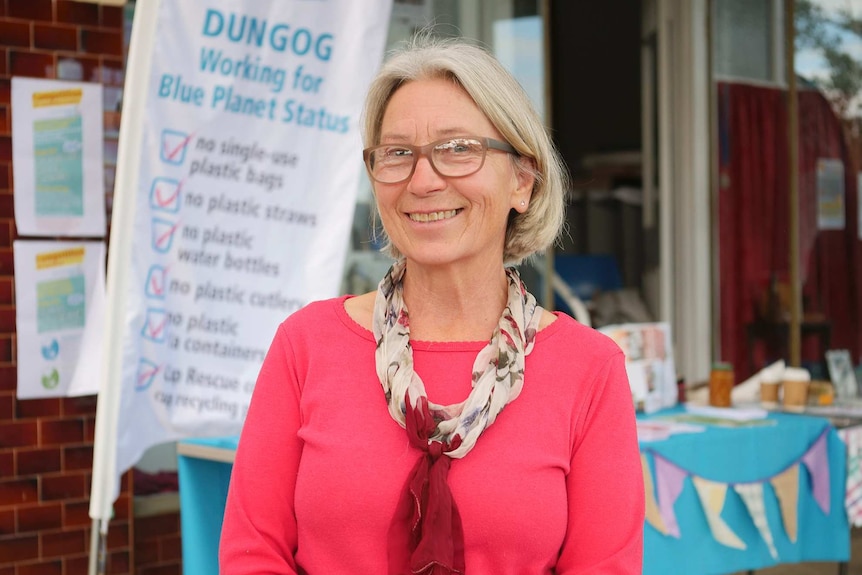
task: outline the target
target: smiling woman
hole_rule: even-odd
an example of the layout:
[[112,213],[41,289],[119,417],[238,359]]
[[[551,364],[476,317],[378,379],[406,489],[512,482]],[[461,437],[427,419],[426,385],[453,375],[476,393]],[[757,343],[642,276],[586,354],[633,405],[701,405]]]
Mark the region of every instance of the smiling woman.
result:
[[624,573],[641,572],[645,491],[622,352],[611,340],[565,315],[542,310],[510,264],[548,247],[561,230],[566,170],[521,85],[487,51],[465,42],[420,35],[385,64],[370,87],[365,110],[364,157],[393,264],[375,292],[312,303],[283,322],[260,373],[235,459],[222,532],[220,559],[222,573],[417,573],[425,575]]

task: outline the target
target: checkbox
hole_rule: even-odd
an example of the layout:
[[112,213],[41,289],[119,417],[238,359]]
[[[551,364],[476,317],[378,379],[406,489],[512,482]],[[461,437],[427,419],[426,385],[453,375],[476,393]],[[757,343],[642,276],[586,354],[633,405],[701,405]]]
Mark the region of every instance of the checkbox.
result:
[[135,384],[135,391],[143,391],[149,388],[159,373],[162,369],[162,366],[142,357],[139,361]]
[[179,222],[175,222],[158,218],[152,218],[152,247],[154,251],[161,253],[167,253],[171,248],[174,236],[179,226]]
[[164,309],[154,308],[148,308],[146,314],[144,325],[141,332],[142,337],[148,340],[158,343],[164,343],[166,336],[168,317],[167,313]]
[[178,212],[181,204],[181,192],[184,182],[162,177],[154,178],[151,188],[150,197],[150,207],[154,210],[172,213]]
[[160,299],[164,299],[167,285],[167,267],[159,265],[152,265],[149,270],[147,275],[145,287],[145,295],[149,298]]
[[187,149],[193,135],[189,133],[166,129],[162,131],[161,138],[160,158],[165,163],[173,165],[180,165],[184,163]]

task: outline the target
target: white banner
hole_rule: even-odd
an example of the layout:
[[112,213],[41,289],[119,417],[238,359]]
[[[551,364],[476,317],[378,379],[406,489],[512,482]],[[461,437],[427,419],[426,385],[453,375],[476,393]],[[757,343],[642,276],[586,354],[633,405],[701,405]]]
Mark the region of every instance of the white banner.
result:
[[102,363],[102,334],[105,306],[105,242],[58,242],[17,240],[13,243],[15,275],[18,382],[17,395],[18,399],[90,395],[97,393]]
[[11,83],[13,154],[15,181],[14,207],[17,231],[21,235],[44,236],[105,236],[105,226],[103,99],[103,89],[101,84],[14,77]]
[[[359,118],[366,87],[381,61],[392,0],[210,0],[198,2],[163,0],[137,3],[129,66],[130,74],[144,61],[146,79],[128,78],[121,130],[117,196],[126,192],[123,181],[133,180],[129,205],[115,207],[109,267],[109,305],[117,305],[123,321],[113,324],[122,332],[106,338],[116,360],[101,389],[108,394],[118,385],[116,414],[103,413],[113,399],[100,396],[96,443],[116,441],[115,454],[97,446],[94,465],[110,467],[111,480],[134,464],[150,445],[186,437],[239,433],[259,368],[279,322],[309,301],[338,295],[362,164]],[[127,106],[135,93],[144,93],[143,122],[137,142]],[[105,518],[111,511],[96,502],[99,485],[94,477],[91,516]],[[134,237],[125,241],[116,217],[127,217]],[[129,249],[128,266],[114,250]],[[150,65],[138,51],[150,44]]]

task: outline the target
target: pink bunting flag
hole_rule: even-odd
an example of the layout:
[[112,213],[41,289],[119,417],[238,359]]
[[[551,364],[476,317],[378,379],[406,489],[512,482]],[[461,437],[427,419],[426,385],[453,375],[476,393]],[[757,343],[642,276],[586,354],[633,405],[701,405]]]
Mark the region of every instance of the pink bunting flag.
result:
[[825,430],[804,455],[802,459],[811,476],[813,496],[824,514],[829,514],[830,506],[830,478],[827,447],[827,430]]
[[654,455],[659,510],[668,534],[680,539],[680,531],[673,507],[682,490],[684,480],[688,473],[664,458]]

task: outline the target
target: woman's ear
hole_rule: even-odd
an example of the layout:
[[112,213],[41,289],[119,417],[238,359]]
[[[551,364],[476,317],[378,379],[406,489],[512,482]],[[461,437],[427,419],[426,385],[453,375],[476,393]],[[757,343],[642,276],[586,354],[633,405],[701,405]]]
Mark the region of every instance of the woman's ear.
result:
[[517,164],[515,167],[516,187],[512,195],[512,208],[518,212],[523,213],[527,211],[536,179],[535,176],[536,166],[534,158],[520,157],[515,160]]

